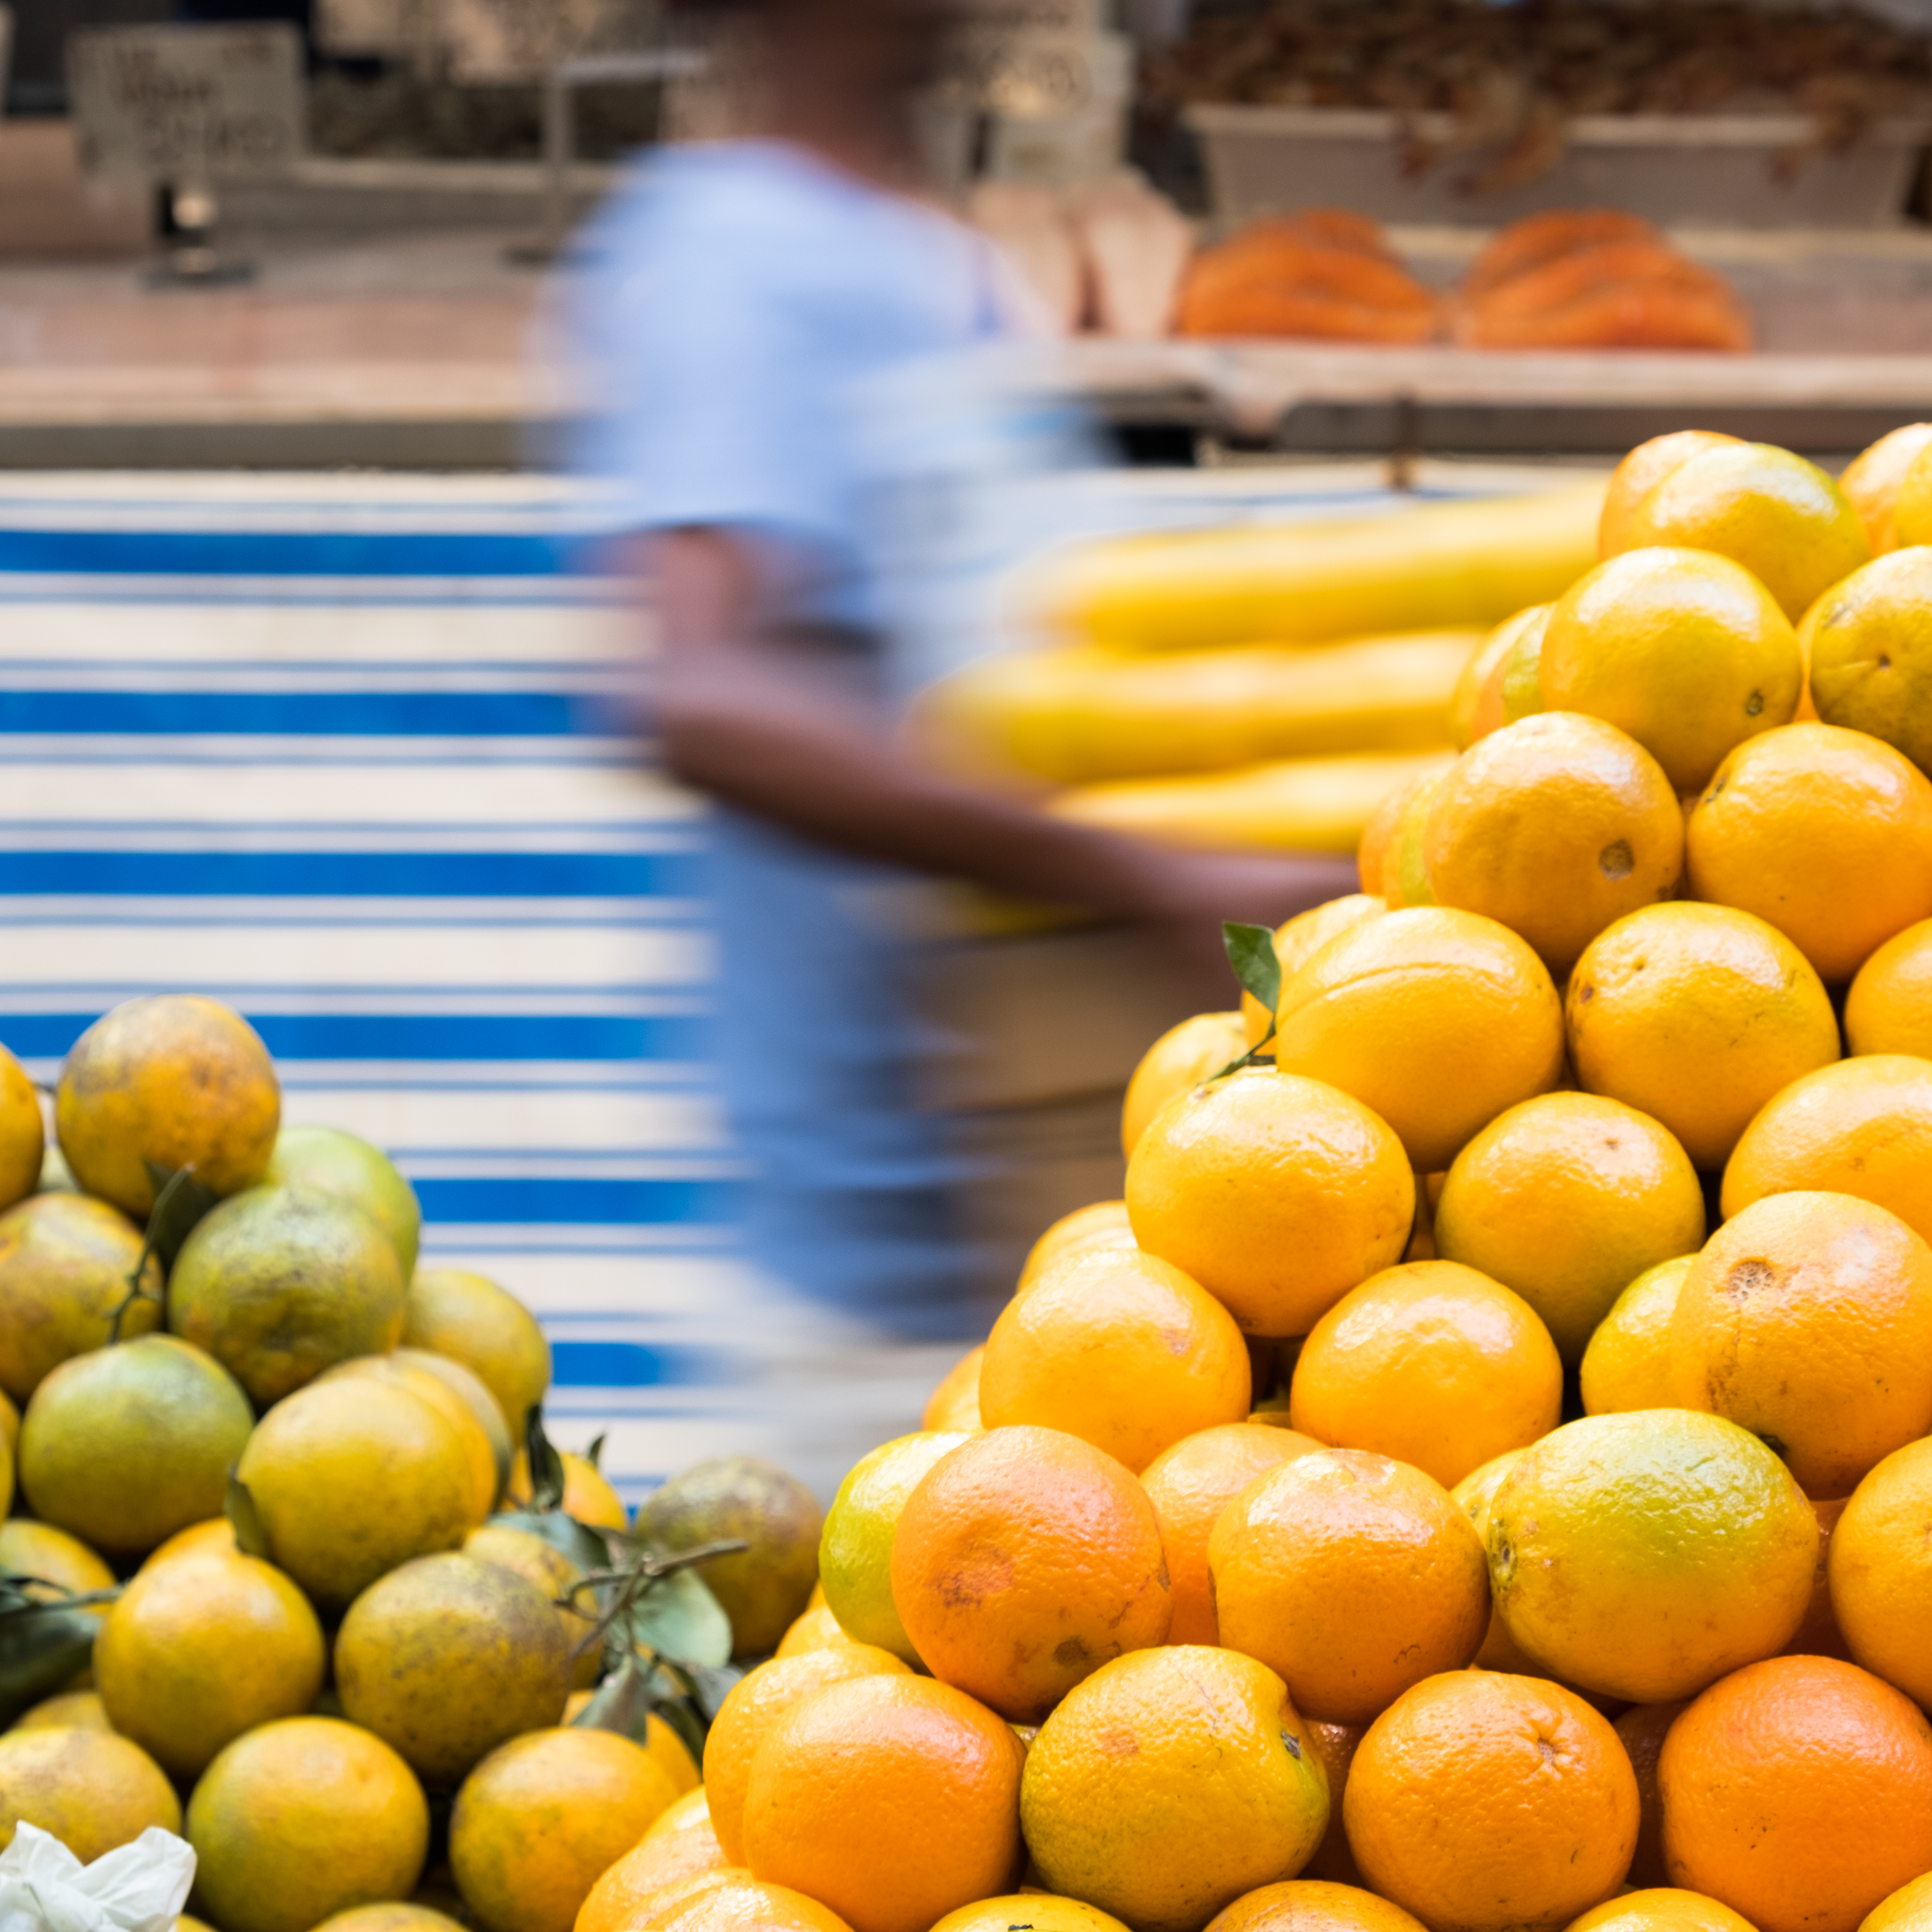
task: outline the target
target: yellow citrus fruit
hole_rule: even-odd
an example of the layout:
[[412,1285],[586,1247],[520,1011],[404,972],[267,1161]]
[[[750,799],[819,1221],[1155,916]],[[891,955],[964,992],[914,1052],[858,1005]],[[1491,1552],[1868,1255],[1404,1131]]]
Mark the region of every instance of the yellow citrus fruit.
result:
[[1427,772],[1407,794],[1402,809],[1393,828],[1382,866],[1381,892],[1387,910],[1428,906],[1433,902],[1427,876],[1426,836],[1435,800],[1452,765],[1445,764],[1440,771]]
[[549,1347],[536,1319],[512,1294],[484,1276],[462,1270],[418,1268],[406,1287],[401,1342],[405,1347],[432,1352],[460,1362],[473,1371],[494,1395],[514,1440],[520,1444],[529,1409],[540,1403],[550,1383],[551,1365]]
[[1872,546],[1858,512],[1838,483],[1826,472],[1792,452],[1764,444],[1727,444],[1697,452],[1662,478],[1634,507],[1617,545],[1623,553],[1663,544],[1715,553],[1734,561],[1760,579],[1794,623],[1826,590],[1872,558]]
[[800,1892],[829,1906],[857,1932],[922,1932],[949,1912],[1008,1888],[1020,1861],[1019,1784],[1024,1750],[1009,1726],[971,1697],[947,1684],[907,1675],[865,1676],[824,1689],[783,1711],[757,1745],[743,1810],[747,1864],[754,1877]]
[[179,1802],[161,1768],[134,1742],[104,1730],[70,1727],[14,1730],[0,1737],[0,1846],[10,1844],[20,1823],[28,1822],[58,1838],[82,1863],[90,1863],[154,1827],[178,1833],[182,1817]]
[[1874,554],[1882,554],[1897,547],[1893,514],[1899,489],[1918,455],[1932,442],[1932,422],[1905,425],[1886,434],[1862,452],[1840,475],[1839,485],[1860,517]]
[[1911,1880],[1885,1899],[1858,1924],[1858,1932],[1932,1932],[1932,1872]]
[[1893,501],[1893,537],[1894,547],[1919,546],[1932,541],[1932,464],[1926,461],[1922,448],[1904,470]]
[[[1328,902],[1285,922],[1276,930],[1272,945],[1282,980],[1286,980],[1333,938],[1388,909],[1378,897],[1358,892]],[[1245,1043],[1249,1048],[1260,1046],[1273,1030],[1276,1016],[1250,992],[1244,991],[1240,1011],[1245,1028]]]
[[310,1717],[279,1720],[250,1731],[226,1747],[196,1784],[188,1808],[186,1834],[198,1856],[194,1902],[226,1932],[304,1932],[343,1910],[409,1897],[421,1875],[429,1839],[429,1808],[414,1775],[400,1757],[379,1738],[338,1720]]
[[16,1058],[0,1046],[0,1207],[8,1207],[33,1194],[40,1183],[46,1151],[44,1126],[38,1093]]
[[399,1900],[354,1907],[332,1916],[315,1932],[460,1932],[460,1922],[426,1905]]
[[[1244,1332],[1267,1336],[1300,1334],[1349,1287],[1400,1258],[1414,1218],[1414,1176],[1396,1136],[1367,1106],[1330,1084],[1256,1067],[1171,1104],[1143,1136],[1127,1168],[1127,1207],[1140,1247],[1180,1269],[1225,1305]],[[1318,957],[1350,942],[1346,934]]]
[[113,1730],[98,1693],[91,1690],[62,1693],[30,1707],[16,1720],[11,1729],[20,1731],[45,1729],[74,1729],[107,1732]]
[[1085,1681],[1048,1718],[1027,1754],[1020,1800],[1026,1840],[1041,1876],[1052,1891],[1082,1898],[1144,1932],[1191,1932],[1234,1900],[1261,1886],[1294,1876],[1315,1850],[1328,1822],[1329,1798],[1324,1765],[1280,1676],[1252,1658],[1204,1646],[1180,1646],[1120,1658]]
[[742,1864],[745,1856],[744,1806],[756,1750],[766,1733],[783,1712],[834,1684],[869,1676],[909,1674],[902,1660],[874,1646],[850,1644],[772,1660],[752,1670],[728,1694],[706,1738],[703,1772],[711,1825],[726,1860]]
[[1756,1932],[1748,1922],[1725,1905],[1703,1894],[1665,1887],[1634,1892],[1609,1901],[1573,1921],[1567,1932]]
[[1298,1710],[1329,1722],[1364,1723],[1427,1675],[1468,1665],[1482,1644],[1490,1604],[1482,1544],[1466,1516],[1441,1485],[1420,1471],[1379,1455],[1351,1450],[1324,1450],[1286,1462],[1259,1477],[1228,1504],[1210,1538],[1209,1556],[1221,1644],[1264,1662],[1282,1676]]
[[1357,850],[1358,878],[1362,894],[1383,898],[1384,910],[1398,906],[1396,842],[1412,803],[1429,790],[1454,760],[1445,753],[1384,794],[1366,820]]
[[[602,1660],[596,1644],[584,1648],[593,1628],[592,1622],[559,1600],[572,1591],[584,1573],[568,1556],[545,1539],[507,1522],[492,1522],[472,1532],[462,1545],[463,1554],[513,1572],[538,1588],[553,1606],[553,1613],[567,1648],[574,1658],[572,1682],[580,1689],[594,1685],[601,1673]],[[586,1597],[579,1600],[586,1611],[591,1607]]]
[[1696,1257],[1689,1252],[1647,1268],[1626,1287],[1590,1338],[1580,1365],[1580,1392],[1585,1412],[1592,1415],[1676,1406],[1669,1341],[1670,1327],[1683,1282]]
[[1474,1134],[1508,1107],[1553,1087],[1562,1068],[1562,1010],[1548,971],[1526,942],[1493,920],[1466,911],[1433,907],[1412,909],[1364,923],[1330,942],[1282,987],[1276,1057],[1280,1072],[1328,1083],[1372,1110],[1399,1137],[1415,1172],[1441,1172]]
[[[1452,1499],[1465,1512],[1486,1551],[1490,1510],[1496,1490],[1526,1451],[1519,1449],[1508,1451],[1467,1475],[1451,1491]],[[1545,1675],[1538,1664],[1526,1655],[1504,1628],[1492,1602],[1487,1627],[1472,1667],[1527,1676]]]
[[824,1906],[794,1889],[756,1880],[743,1871],[726,1869],[692,1876],[667,1887],[646,1901],[628,1924],[628,1932],[852,1932],[844,1921]]
[[1501,708],[1500,728],[1547,710],[1542,689],[1540,673],[1541,653],[1553,604],[1541,608],[1541,615],[1517,627],[1498,668],[1496,682]]
[[1816,1517],[1782,1461],[1748,1431],[1715,1416],[1667,1409],[1586,1418],[1562,1426],[1528,1450],[1504,1478],[1490,1504],[1487,1538],[1494,1600],[1504,1629],[1524,1652],[1568,1684],[1635,1702],[1660,1702],[1694,1695],[1725,1672],[1779,1651],[1799,1626],[1809,1603],[1819,1546]]
[[821,1603],[802,1612],[788,1628],[772,1654],[777,1658],[785,1658],[829,1648],[842,1648],[852,1646],[854,1641],[846,1634],[829,1605]]
[[1720,1414],[1756,1435],[1781,1455],[1807,1495],[1824,1498],[1850,1495],[1867,1472],[1894,1450],[1932,1430],[1932,1247],[1888,1210],[1844,1195],[1796,1192],[1769,1196],[1744,1208],[1714,1233],[1686,1275],[1670,1330],[1674,1391],[1679,1405]]
[[1786,934],[1828,985],[1848,981],[1879,945],[1932,913],[1932,783],[1903,754],[1868,734],[1820,723],[1792,724],[1745,742],[1725,760],[1689,818],[1687,836],[1689,892],[1696,898],[1754,913]]
[[50,1374],[36,1391],[22,1420],[20,1451],[21,1486],[35,1514],[102,1551],[122,1555],[143,1554],[182,1528],[222,1512],[229,1473],[249,1439],[253,1419],[244,1393],[220,1365],[197,1349],[167,1336],[152,1335],[72,1358]]
[[1840,1632],[1853,1659],[1920,1702],[1932,1695],[1932,1676],[1926,1641],[1932,1630],[1925,1590],[1932,1571],[1924,1532],[1932,1504],[1932,1443],[1922,1439],[1894,1450],[1868,1473],[1846,1502],[1830,1534],[1827,1556],[1830,1600]]
[[1633,1277],[1660,1262],[1695,1251],[1703,1239],[1706,1220],[1701,1185],[1684,1149],[1654,1118],[1596,1094],[1548,1094],[1522,1102],[1492,1121],[1456,1156],[1444,1184],[1433,1222],[1437,1252],[1494,1277],[1524,1298],[1546,1323],[1566,1362],[1580,1361],[1592,1334]]
[[1611,477],[1599,526],[1599,556],[1606,559],[1630,547],[1625,536],[1635,510],[1650,491],[1690,458],[1710,448],[1738,445],[1738,440],[1718,432],[1687,429],[1653,437],[1634,447],[1620,462]]
[[398,1368],[437,1380],[460,1400],[482,1431],[490,1448],[496,1468],[496,1489],[492,1501],[506,1486],[514,1462],[514,1448],[506,1418],[495,1397],[482,1378],[465,1364],[436,1352],[400,1346],[387,1358]]
[[1292,1429],[1244,1421],[1208,1429],[1175,1443],[1156,1456],[1142,1474],[1142,1484],[1155,1508],[1170,1574],[1172,1610],[1168,1641],[1172,1644],[1216,1644],[1218,1635],[1208,1562],[1208,1539],[1223,1510],[1249,1484],[1276,1465],[1324,1445]]
[[240,1457],[237,1474],[251,1492],[268,1539],[271,1557],[324,1610],[344,1610],[374,1581],[412,1557],[458,1548],[473,1527],[472,1472],[460,1440],[442,1416],[409,1390],[359,1377],[313,1384],[279,1402],[257,1425]]
[[1837,1063],[1795,1081],[1772,1098],[1747,1128],[1724,1171],[1722,1206],[1728,1217],[1772,1193],[1815,1191],[1854,1196],[1895,1214],[1923,1238],[1932,1239],[1932,1061],[1908,1054],[1873,1054]]
[[334,1640],[334,1681],[345,1717],[386,1741],[431,1785],[453,1786],[495,1747],[522,1733],[557,1726],[568,1695],[572,1648],[548,1598],[537,1586],[497,1566],[464,1554],[438,1554],[412,1560],[376,1581],[352,1604]]
[[[71,1357],[109,1345],[115,1312],[122,1311],[118,1336],[124,1340],[156,1330],[161,1324],[163,1279],[159,1264],[150,1256],[142,1266],[143,1240],[141,1232],[115,1208],[76,1193],[52,1193],[32,1196],[0,1216],[0,1387],[24,1403],[48,1373]],[[141,1264],[141,1298],[131,1300],[129,1283]]]
[[1799,635],[1809,655],[1810,692],[1819,718],[1827,724],[1864,732],[1898,748],[1922,772],[1932,769],[1932,550],[1922,541],[1911,548],[1894,550],[1854,573],[1825,594],[1806,616]]
[[900,1437],[869,1452],[844,1476],[824,1522],[818,1564],[826,1602],[843,1631],[856,1642],[878,1647],[915,1666],[920,1660],[892,1600],[890,1572],[892,1537],[907,1499],[930,1467],[967,1439],[968,1431],[930,1431]]
[[460,1440],[472,1477],[473,1520],[480,1527],[494,1508],[502,1480],[494,1444],[478,1418],[476,1409],[442,1378],[395,1354],[355,1357],[324,1371],[319,1380],[357,1376],[382,1381],[409,1390],[439,1412]]
[[1019,1279],[1022,1283],[1056,1260],[1094,1248],[1132,1248],[1135,1244],[1125,1200],[1096,1202],[1069,1213],[1053,1222],[1035,1242],[1023,1264]]
[[636,1534],[674,1552],[719,1539],[743,1539],[748,1546],[741,1552],[710,1558],[695,1567],[731,1620],[736,1657],[767,1653],[804,1607],[817,1580],[824,1511],[806,1486],[773,1463],[742,1455],[703,1462],[680,1474],[650,1496],[636,1513]]
[[934,1388],[921,1414],[921,1430],[925,1432],[936,1433],[977,1431],[983,1426],[979,1406],[980,1376],[983,1364],[984,1347],[982,1344],[965,1354]]
[[1426,1932],[1420,1922],[1392,1902],[1375,1897],[1352,1884],[1314,1878],[1288,1881],[1259,1888],[1234,1901],[1210,1922],[1207,1932]]
[[1731,908],[1681,902],[1652,907],[1619,921],[1593,941],[1571,974],[1565,1004],[1570,1056],[1580,1084],[1588,1092],[1606,1095],[1660,1122],[1700,1168],[1720,1169],[1754,1115],[1786,1084],[1840,1057],[1838,1022],[1822,982],[1796,946],[1763,920]]
[[37,1579],[48,1588],[28,1587],[28,1595],[50,1600],[66,1592],[83,1594],[112,1588],[116,1582],[112,1570],[86,1544],[63,1531],[26,1517],[12,1517],[0,1524],[0,1573]]
[[1764,586],[1738,565],[1702,549],[1642,548],[1616,556],[1586,574],[1555,607],[1544,643],[1540,674],[1547,710],[1582,712],[1618,728],[1648,751],[1678,792],[1702,787],[1732,748],[1744,740],[1791,720],[1804,688],[1804,658],[1792,624]]
[[350,1202],[376,1222],[396,1252],[401,1276],[406,1283],[416,1265],[421,1221],[420,1205],[410,1185],[386,1155],[370,1144],[340,1129],[313,1125],[284,1126],[263,1178],[266,1184],[335,1196]]
[[1242,1056],[1250,1043],[1242,1012],[1202,1012],[1181,1022],[1159,1037],[1137,1065],[1130,1080],[1122,1111],[1120,1136],[1124,1157],[1130,1157],[1144,1129],[1169,1100],[1210,1079]]
[[1683,866],[1684,822],[1675,790],[1657,763],[1635,740],[1600,719],[1561,710],[1528,717],[1493,732],[1465,754],[1437,789],[1426,832],[1426,862],[1434,902],[1492,918],[1525,939],[1554,973],[1567,970],[1597,933],[1622,915],[1673,895]]
[[62,1153],[82,1188],[144,1221],[155,1199],[148,1165],[169,1172],[190,1167],[200,1184],[224,1196],[258,1183],[269,1163],[280,1123],[280,1094],[272,1062],[258,1035],[238,1013],[214,1000],[194,995],[160,995],[133,999],[116,1007],[86,1030],[70,1051],[57,1089],[55,1120]]
[[249,1190],[218,1205],[197,1225],[182,1248],[170,1277],[167,1312],[172,1330],[219,1359],[263,1408],[311,1381],[326,1368],[350,1358],[388,1352],[402,1337],[404,1285],[392,1246],[373,1220],[346,1202],[332,1196],[266,1187]]
[[[598,1468],[584,1456],[568,1450],[558,1451],[563,1472],[564,1485],[560,1507],[564,1513],[589,1527],[622,1531],[628,1527],[628,1514],[616,1491]],[[532,1499],[527,1450],[519,1448],[514,1454],[505,1492],[508,1502],[528,1506]]]
[[1372,1451],[1420,1469],[1448,1487],[1504,1450],[1527,1446],[1557,1426],[1562,1400],[1562,1364],[1548,1330],[1526,1302],[1491,1277],[1454,1262],[1435,1260],[1398,1265],[1359,1284],[1324,1316],[1305,1340],[1294,1370],[1288,1416],[1293,1428],[1326,1444]]
[[310,1709],[322,1684],[327,1656],[321,1627],[305,1598],[281,1572],[250,1556],[208,1552],[142,1570],[106,1613],[93,1652],[94,1678],[113,1729],[142,1746],[174,1778],[191,1781],[236,1738],[267,1721],[297,1716]]
[[677,1800],[670,1777],[641,1746],[612,1732],[557,1727],[530,1732],[504,1744],[476,1767],[458,1791],[449,1826],[449,1861],[464,1903],[484,1932],[568,1932],[596,1880],[640,1840],[649,1827]]
[[1371,1725],[1352,1762],[1344,1804],[1348,1835],[1369,1886],[1416,1912],[1429,1925],[1467,1932],[1514,1932],[1514,1928],[1557,1928],[1614,1894],[1629,1863],[1639,1825],[1639,1796],[1632,1768],[1611,1726],[1578,1695],[1545,1679],[1478,1670],[1436,1675],[1410,1690]]
[[1034,1892],[982,1900],[950,1913],[932,1928],[932,1932],[1016,1932],[1016,1928],[1025,1928],[1027,1932],[1128,1932],[1120,1920],[1081,1900]]
[[1499,703],[1500,674],[1520,633],[1534,627],[1540,632],[1552,605],[1532,606],[1505,620],[1491,632],[1466,662],[1452,695],[1449,716],[1450,736],[1459,749],[1465,749],[1499,727],[1502,721]]
[[634,1932],[639,1913],[652,1894],[686,1879],[729,1868],[712,1827],[704,1791],[696,1788],[659,1816],[634,1847],[608,1869],[592,1887],[575,1920],[572,1932]]
[[1844,1012],[1848,1051],[1855,1056],[1906,1055],[1932,1059],[1932,919],[1906,929],[1880,947],[1860,969],[1847,996]]
[[1144,1489],[1124,1466],[1077,1438],[1044,1428],[1017,1425],[975,1435],[928,1469],[904,1504],[892,1540],[892,1594],[914,1646],[934,1676],[970,1693],[1015,1722],[1036,1722],[1077,1682],[1114,1657],[1165,1641],[1171,1620],[1170,1583],[1156,1516]]
[[986,1428],[1024,1424],[1060,1430],[1091,1443],[1138,1473],[1164,1448],[1199,1430],[1241,1420],[1250,1412],[1251,1391],[1248,1352],[1240,1330],[1224,1306],[1182,1270],[1146,1252],[1101,1252],[1072,1257],[1054,1264],[1018,1291],[993,1325],[982,1370],[980,1406]]

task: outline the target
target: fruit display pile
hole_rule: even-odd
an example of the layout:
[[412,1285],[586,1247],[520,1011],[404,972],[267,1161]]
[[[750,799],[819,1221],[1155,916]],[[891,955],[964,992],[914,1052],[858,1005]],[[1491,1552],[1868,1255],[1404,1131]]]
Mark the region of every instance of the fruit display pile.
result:
[[[593,1466],[548,1443],[542,1334],[493,1283],[416,1264],[415,1203],[376,1150],[325,1129],[281,1129],[273,1066],[242,1021],[210,1000],[135,1001],[77,1042],[54,1099],[60,1159],[44,1160],[38,1096],[10,1061],[1,1071],[0,1385],[23,1406],[11,1459],[24,1508],[0,1529],[0,1834],[30,1821],[90,1858],[155,1824],[185,1832],[200,1859],[191,1912],[224,1932],[1927,1932],[1932,1926],[1932,424],[1887,437],[1837,480],[1788,452],[1691,430],[1640,446],[1594,502],[1602,556],[1462,650],[1444,753],[1402,778],[1361,828],[1360,892],[1227,940],[1242,1005],[1188,1018],[1150,1046],[1125,1099],[1126,1190],[1048,1228],[988,1337],[934,1390],[920,1428],[862,1458],[825,1514],[781,1472],[745,1460],[699,1466],[626,1514]],[[1178,652],[1282,631],[1310,567],[1250,542],[1246,577],[1224,580],[1159,538],[1064,566],[1050,593],[1091,649]]]

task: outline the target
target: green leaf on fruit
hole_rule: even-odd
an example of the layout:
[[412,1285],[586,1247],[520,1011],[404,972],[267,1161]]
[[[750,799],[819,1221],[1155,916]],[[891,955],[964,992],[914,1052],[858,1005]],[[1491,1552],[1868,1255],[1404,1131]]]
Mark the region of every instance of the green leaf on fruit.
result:
[[266,1561],[272,1560],[269,1539],[257,1504],[247,1486],[232,1469],[228,1477],[224,1513],[233,1532],[237,1547],[242,1555]]
[[1281,976],[1280,961],[1274,950],[1273,931],[1267,927],[1229,921],[1222,925],[1224,946],[1231,964],[1242,988],[1272,1015],[1279,1006]]
[[544,1428],[541,1404],[532,1406],[526,1418],[526,1450],[531,1487],[530,1510],[540,1514],[557,1510],[562,1504],[566,1488],[566,1473],[560,1455],[550,1440]]
[[190,1167],[172,1171],[145,1158],[142,1163],[155,1197],[147,1226],[147,1245],[160,1259],[164,1268],[172,1269],[179,1250],[195,1226],[218,1203],[220,1197],[194,1176]]

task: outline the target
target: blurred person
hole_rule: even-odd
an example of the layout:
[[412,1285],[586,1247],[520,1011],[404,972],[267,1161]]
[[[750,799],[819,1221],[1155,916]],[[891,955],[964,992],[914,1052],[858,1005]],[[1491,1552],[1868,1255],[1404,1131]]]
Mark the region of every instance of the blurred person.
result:
[[[908,996],[908,951],[873,916],[881,885],[916,875],[958,880],[1142,926],[1166,938],[1198,1004],[1233,1004],[1218,928],[1224,916],[1274,922],[1355,886],[1352,862],[1330,856],[1187,854],[1058,820],[1024,801],[926,770],[899,742],[895,702],[909,682],[889,583],[900,566],[887,553],[909,518],[974,520],[965,492],[994,495],[1055,440],[1036,395],[1005,418],[965,373],[973,352],[1011,339],[1021,323],[1012,285],[986,244],[921,195],[910,106],[936,55],[942,0],[738,0],[734,22],[754,30],[762,51],[756,134],[658,151],[598,220],[576,302],[593,361],[614,386],[590,464],[624,481],[638,572],[659,627],[654,718],[670,771],[711,798],[721,1060],[731,1130],[752,1169],[743,1230],[752,1259],[784,1285],[890,1336],[932,1340],[981,1338],[993,1309],[976,1296],[948,1196],[958,1172],[939,1125],[912,1095],[920,1040]],[[916,477],[889,448],[896,432],[929,470],[936,437],[963,475]]]

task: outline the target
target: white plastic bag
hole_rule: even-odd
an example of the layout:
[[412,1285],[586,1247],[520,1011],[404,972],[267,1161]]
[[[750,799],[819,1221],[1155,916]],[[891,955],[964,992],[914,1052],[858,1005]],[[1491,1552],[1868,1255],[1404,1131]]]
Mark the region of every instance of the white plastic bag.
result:
[[62,1841],[30,1823],[22,1822],[0,1858],[0,1932],[170,1932],[187,1900],[196,1870],[196,1853],[183,1839],[154,1826],[85,1868]]

